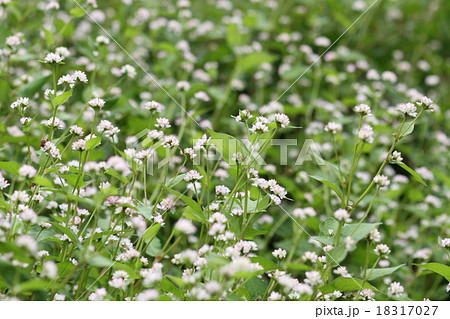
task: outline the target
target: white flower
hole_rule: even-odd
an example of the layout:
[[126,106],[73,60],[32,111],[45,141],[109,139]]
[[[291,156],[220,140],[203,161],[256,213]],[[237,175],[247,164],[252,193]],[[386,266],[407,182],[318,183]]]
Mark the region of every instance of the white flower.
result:
[[[66,296],[62,294],[56,293],[53,298],[54,301],[64,301],[66,297]],[[55,2],[53,2],[48,3],[51,4]]]
[[366,104],[359,104],[354,107],[354,111],[357,113],[359,113],[363,116],[365,116],[371,114],[371,107]]
[[286,114],[278,113],[274,115],[275,121],[277,123],[283,128],[289,126],[290,121],[288,116]]
[[0,177],[0,190],[2,190],[9,186],[10,185],[8,181],[1,176]]
[[13,109],[16,109],[20,107],[23,107],[25,109],[28,105],[29,107],[30,103],[29,98],[24,97],[20,97],[14,102],[9,106]]
[[398,282],[394,282],[392,283],[391,283],[388,289],[388,296],[390,297],[394,296],[398,298],[402,297],[404,294],[404,287]]
[[181,154],[185,155],[191,159],[193,159],[198,155],[196,154],[195,153],[195,152],[193,148],[185,148],[182,152]]
[[16,190],[11,196],[11,201],[14,202],[20,202],[24,203],[28,202],[30,198],[26,191],[18,191]]
[[244,210],[239,208],[233,208],[230,213],[233,216],[242,216],[244,212]]
[[42,266],[42,269],[41,276],[46,277],[52,279],[56,278],[58,275],[58,268],[55,262],[51,260],[47,261],[45,261]]
[[187,172],[184,178],[184,180],[188,182],[200,180],[203,176],[197,171],[195,170],[191,170]]
[[390,157],[390,161],[401,163],[403,160],[402,155],[401,157],[401,152],[399,152],[395,150],[396,151],[393,151]]
[[44,62],[50,64],[55,64],[63,62],[64,59],[65,58],[56,53],[50,53],[44,58]]
[[23,125],[25,125],[29,123],[32,119],[29,117],[24,117],[20,118],[20,123]]
[[100,35],[98,37],[97,35],[96,41],[97,45],[106,45],[110,43],[109,37],[108,39],[106,36]]
[[159,140],[163,138],[164,137],[164,133],[160,131],[156,130],[150,130],[147,135],[148,138],[152,140]]
[[239,257],[234,257],[230,263],[222,267],[221,270],[222,273],[227,276],[232,276],[236,274],[241,272],[245,273],[258,271],[264,269],[257,263],[252,263],[250,259],[247,257],[237,256]]
[[307,251],[303,254],[302,259],[304,261],[309,261],[313,263],[315,263],[319,257],[318,257],[317,253],[311,251]]
[[416,117],[417,115],[416,109],[417,110],[416,106],[412,103],[409,102],[405,104],[401,104],[397,106],[397,110],[401,113],[405,115],[408,115],[412,117]]
[[361,296],[367,299],[368,300],[374,300],[375,294],[375,292],[370,289],[366,288],[367,289],[364,289],[360,292]]
[[56,145],[49,141],[47,141],[42,148],[45,151],[52,157],[54,158],[61,159],[61,155],[59,150],[56,146]]
[[224,196],[229,194],[230,193],[230,189],[227,187],[223,185],[219,185],[215,187],[215,191],[217,195]]
[[445,238],[441,241],[440,245],[445,248],[449,248],[450,246],[450,238]]
[[70,125],[70,133],[75,135],[82,136],[84,135],[83,129],[80,127],[76,125],[72,125],[71,127]]
[[85,73],[86,72],[80,71],[75,71],[72,75],[72,79],[75,81],[84,82],[82,83],[87,83],[88,81],[87,77]]
[[155,127],[166,128],[170,128],[171,126],[169,120],[166,118],[157,118],[156,120],[157,124],[155,124]]
[[[225,224],[227,221],[228,220],[226,216],[223,214],[219,212],[216,212],[211,215],[211,217],[207,220],[211,223],[217,222],[220,223]],[[210,203],[210,210],[213,211],[215,210],[211,208],[212,205],[217,205],[218,208],[218,204],[214,203],[212,203],[211,205]]]
[[381,188],[385,187],[390,185],[390,182],[387,176],[383,175],[377,175],[373,178],[373,182],[379,186]]
[[102,301],[107,294],[107,290],[104,288],[97,288],[96,291],[90,294],[88,299],[91,301]]
[[374,250],[375,253],[380,256],[384,255],[388,255],[391,251],[389,247],[387,245],[383,244],[378,244]]
[[16,240],[15,242],[17,246],[26,248],[26,249],[32,253],[36,253],[37,249],[37,244],[36,240],[32,237],[28,235],[20,235]]
[[339,209],[334,212],[334,217],[339,221],[345,221],[350,218],[350,215],[347,210],[343,209]]
[[60,119],[56,117],[45,120],[41,122],[41,123],[49,127],[53,127],[57,129],[64,129],[66,126],[66,124]]
[[356,242],[356,240],[349,236],[347,236],[344,240],[346,246],[346,250],[351,250],[353,246]]
[[393,83],[397,82],[397,78],[396,74],[391,71],[386,71],[381,74],[381,77],[384,82],[385,81]]
[[273,256],[278,259],[283,259],[285,258],[287,254],[286,250],[284,250],[280,248],[277,249],[272,252],[272,254]]
[[22,221],[23,220],[25,222],[34,223],[32,224],[37,223],[38,219],[38,217],[36,213],[30,208],[25,208],[19,215]]
[[272,291],[268,298],[266,299],[269,301],[280,301],[285,299],[285,297],[279,293],[275,291]]
[[126,75],[132,79],[135,78],[136,74],[136,69],[132,66],[128,64],[125,64],[120,70],[121,73],[125,75]]
[[341,124],[333,122],[329,122],[329,123],[325,125],[324,130],[324,131],[329,132],[332,134],[337,134],[337,133],[342,131],[342,127],[343,128]]
[[292,212],[292,213],[294,216],[303,220],[309,217],[313,217],[316,216],[316,211],[311,207],[307,207],[305,208],[295,208]]
[[174,135],[168,135],[170,136],[165,136],[163,139],[162,145],[164,148],[168,148],[177,147],[179,146],[179,142],[178,138]]
[[128,175],[130,172],[130,167],[127,162],[123,157],[119,156],[112,156],[106,161],[106,165],[105,170],[107,170],[111,168],[118,172],[123,174],[124,175]]
[[191,86],[190,86],[189,82],[185,81],[178,81],[176,85],[176,89],[180,91],[184,91],[184,92],[189,90]]
[[118,270],[113,273],[112,278],[108,283],[111,287],[118,289],[122,289],[126,287],[128,285],[128,281],[129,277],[128,273],[122,270]]
[[58,80],[57,85],[60,85],[64,83],[69,85],[72,89],[73,85],[74,87],[75,81],[71,75],[69,74],[61,76]]
[[182,218],[178,220],[174,227],[181,232],[187,235],[190,235],[195,234],[195,233],[197,229],[190,219]]
[[219,234],[223,234],[224,233],[226,229],[226,225],[225,225],[221,223],[213,223],[211,226],[210,231],[209,229],[208,234],[211,236],[215,236]]
[[105,101],[103,99],[99,98],[95,98],[88,101],[88,105],[95,109],[100,109],[104,107],[105,103]]
[[374,134],[373,129],[370,125],[366,124],[364,124],[358,133],[358,137],[365,142],[370,144],[373,143],[374,139]]
[[17,36],[14,35],[12,36],[7,37],[5,41],[6,45],[7,45],[14,49],[15,48],[21,44],[21,42],[20,38]]
[[144,290],[140,293],[136,295],[135,300],[138,301],[147,301],[156,300],[159,298],[159,294],[158,290],[154,289],[148,289]]
[[257,120],[249,130],[253,133],[264,133],[269,131],[269,130],[268,126],[264,123],[260,121]]
[[23,177],[30,178],[30,179],[34,177],[35,176],[37,172],[35,168],[29,165],[24,164],[18,171],[19,175]]
[[203,91],[199,91],[194,94],[194,97],[199,100],[206,102],[210,101],[210,96],[209,98],[208,94]]
[[381,234],[375,227],[371,232],[370,230],[369,236],[370,240],[374,241],[375,242],[380,242],[381,240]]
[[428,109],[432,110],[433,108],[433,100],[432,100],[426,96],[421,96],[416,102],[416,103],[418,106],[422,106]]
[[161,104],[155,101],[148,101],[143,104],[143,107],[153,113],[160,113],[164,108],[165,107]]
[[67,57],[70,56],[70,50],[63,46],[60,47],[58,47],[55,49],[55,53],[58,54],[63,57]]
[[77,151],[84,151],[86,148],[86,140],[84,139],[80,139],[72,143],[72,150]]
[[305,273],[306,278],[304,281],[304,282],[313,286],[317,285],[323,282],[321,277],[320,272],[316,271],[309,271]]

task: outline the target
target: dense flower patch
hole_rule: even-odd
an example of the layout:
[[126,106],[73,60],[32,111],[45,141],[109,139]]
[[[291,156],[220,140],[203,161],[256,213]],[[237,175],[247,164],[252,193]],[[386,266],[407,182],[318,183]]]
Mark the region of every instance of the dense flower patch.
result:
[[450,204],[448,105],[449,58],[444,55],[450,43],[442,25],[448,3],[415,1],[270,1],[193,1],[20,1],[0,0],[0,299],[8,300],[439,300],[448,299],[450,272]]

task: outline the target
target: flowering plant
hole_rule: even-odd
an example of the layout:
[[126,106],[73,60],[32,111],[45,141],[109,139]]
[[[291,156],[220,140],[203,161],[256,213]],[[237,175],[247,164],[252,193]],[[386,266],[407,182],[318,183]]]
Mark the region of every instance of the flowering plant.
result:
[[[422,1],[388,2],[370,8],[365,1],[326,2],[330,12],[318,13],[322,1],[305,3],[268,1],[233,2],[228,0],[197,2],[185,0],[156,3],[133,1],[38,1],[31,4],[20,1],[0,0],[0,113],[0,299],[43,300],[399,300],[448,299],[450,274],[449,153],[447,90],[438,83],[448,81],[448,61],[441,56],[449,41],[437,18],[441,11],[431,9],[424,22]],[[390,39],[385,33],[412,28],[423,33],[427,43],[418,44],[402,39]],[[344,33],[362,18],[354,37]],[[369,10],[378,10],[376,20]]]

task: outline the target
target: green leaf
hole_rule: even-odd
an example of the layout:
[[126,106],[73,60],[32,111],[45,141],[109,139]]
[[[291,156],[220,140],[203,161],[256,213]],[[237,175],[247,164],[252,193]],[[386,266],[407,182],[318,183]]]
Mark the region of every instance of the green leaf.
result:
[[116,262],[113,263],[112,267],[117,270],[122,270],[127,272],[131,279],[139,279],[141,278],[140,275],[135,272],[133,268],[127,265],[116,261]]
[[250,153],[246,147],[243,142],[227,134],[215,132],[207,127],[207,130],[211,137],[210,143],[214,144],[217,149],[221,154],[223,158],[228,164],[232,165],[236,165],[236,162],[232,160],[233,154],[239,152],[245,157],[249,159]]
[[180,199],[192,209],[195,217],[196,216],[201,222],[207,222],[206,218],[200,205],[194,200],[176,191],[169,188],[167,188],[167,191],[175,195],[179,199]]
[[[326,219],[319,224],[319,236],[316,236],[312,238],[316,240],[326,245],[335,243],[334,242],[334,237],[333,237],[336,233],[338,228],[339,222],[335,219],[331,217],[327,217]],[[330,236],[329,231],[329,230],[333,230],[333,236]]]
[[110,169],[105,173],[116,178],[122,182],[123,183],[127,184],[129,182],[127,178],[124,176],[120,174],[113,169]]
[[305,264],[295,263],[289,263],[285,266],[289,269],[296,271],[308,271],[314,269],[310,266]]
[[174,177],[170,180],[168,182],[166,186],[168,188],[172,188],[180,183],[184,178],[186,174],[181,174],[179,175]]
[[41,176],[35,176],[33,179],[33,183],[40,185],[44,187],[46,187],[53,188],[54,186],[52,182],[46,178]]
[[238,25],[234,23],[230,23],[227,28],[226,39],[228,45],[232,47],[243,45],[245,42],[245,38],[242,33],[243,32],[239,32]]
[[342,191],[338,185],[334,182],[326,178],[316,175],[310,175],[310,177],[330,187],[338,196],[341,200],[342,201],[344,201],[344,196]]
[[174,283],[165,276],[161,281],[160,283],[160,287],[164,290],[169,293],[171,293],[179,299],[182,300],[186,299],[185,298],[185,296],[183,292],[177,287],[176,287]]
[[70,89],[70,90],[63,93],[55,97],[54,96],[53,102],[53,106],[56,107],[57,107],[63,104],[71,97],[73,93],[73,89]]
[[402,267],[406,265],[405,264],[401,264],[401,265],[393,267],[381,268],[373,269],[373,270],[368,277],[368,280],[373,280],[377,278],[389,275]]
[[16,287],[14,287],[14,290],[18,292],[25,292],[41,290],[46,290],[52,287],[53,286],[50,282],[42,280],[43,279],[33,279],[29,281],[27,281],[22,283]]
[[263,63],[271,63],[275,60],[275,56],[266,52],[255,52],[248,55],[244,56],[239,59],[238,60],[238,65],[239,69],[241,72],[245,72],[257,67]]
[[410,122],[405,122],[403,128],[405,129],[404,131],[400,133],[401,135],[399,136],[403,137],[408,135],[412,133],[414,129],[415,124],[411,124],[414,122],[412,121],[408,121]]
[[244,235],[244,239],[249,240],[251,240],[255,238],[253,237],[264,235],[268,233],[268,231],[255,229],[250,227],[248,227],[245,231]]
[[161,241],[159,238],[155,237],[150,243],[147,247],[145,251],[146,253],[147,254],[152,257],[156,257],[160,253],[162,248]]
[[339,224],[339,222],[335,219],[331,217],[328,217],[320,223],[319,228],[320,234],[328,236],[329,235],[328,230],[332,229],[335,233],[337,231]]
[[278,267],[273,261],[267,258],[263,257],[250,257],[250,259],[252,262],[253,263],[257,263],[263,267],[265,272],[277,269]]
[[51,75],[49,75],[37,79],[30,82],[23,86],[18,90],[16,95],[19,96],[24,97],[28,97],[30,98],[34,96],[36,92],[38,92],[46,82],[50,79]]
[[109,259],[108,258],[101,255],[98,255],[88,259],[89,266],[90,265],[94,267],[110,267],[114,262]]
[[450,281],[450,267],[446,265],[438,263],[428,263],[424,264],[412,264],[414,265],[421,268],[427,269],[438,274],[442,276],[448,281]]
[[94,137],[96,138],[91,138],[91,139],[87,141],[85,146],[86,148],[86,150],[91,150],[100,145],[101,141],[101,137]]
[[16,162],[12,162],[0,162],[0,170],[4,170],[8,172],[17,176],[19,176],[18,170],[20,169],[21,165]]
[[347,256],[348,252],[344,244],[340,245],[341,246],[336,247],[330,251],[327,255],[327,259],[328,259],[330,263],[335,264],[339,266],[339,263],[343,261]]
[[338,277],[331,282],[327,285],[321,288],[322,293],[326,294],[331,293],[337,290],[343,292],[350,291],[354,291],[368,288],[374,291],[378,291],[377,289],[367,282],[363,284],[363,280],[357,278],[343,277]]
[[85,185],[85,182],[75,174],[61,174],[60,176],[66,180],[70,186],[74,187],[81,187]]
[[345,224],[342,229],[342,236],[350,236],[357,242],[364,238],[366,238],[370,232],[371,231],[375,228],[382,223],[361,223],[360,225],[356,224]]
[[425,186],[427,186],[427,185],[420,175],[411,168],[405,164],[404,163],[400,163],[396,162],[394,163],[398,165],[401,167],[414,177],[414,179],[415,179],[419,182]]
[[61,225],[56,222],[51,222],[52,225],[64,234],[66,234],[74,244],[79,244],[78,240],[75,233],[72,230]]
[[70,15],[71,15],[76,18],[84,17],[85,13],[83,9],[79,7],[76,7],[70,10]]
[[28,133],[30,131],[31,127],[31,126],[35,120],[37,116],[37,115],[35,116],[30,120],[27,122],[26,123],[23,127],[23,131],[26,133]]
[[259,278],[255,277],[250,279],[249,279],[245,285],[245,287],[250,295],[249,301],[250,300],[256,300],[257,298],[261,298],[264,294],[267,288],[267,283],[263,280]]
[[146,241],[152,241],[155,237],[159,231],[161,227],[161,224],[157,224],[159,223],[153,225],[148,228],[147,229],[142,236],[142,239]]
[[53,46],[55,42],[54,38],[53,33],[44,27],[41,29],[43,29],[47,46],[48,47],[49,47]]

